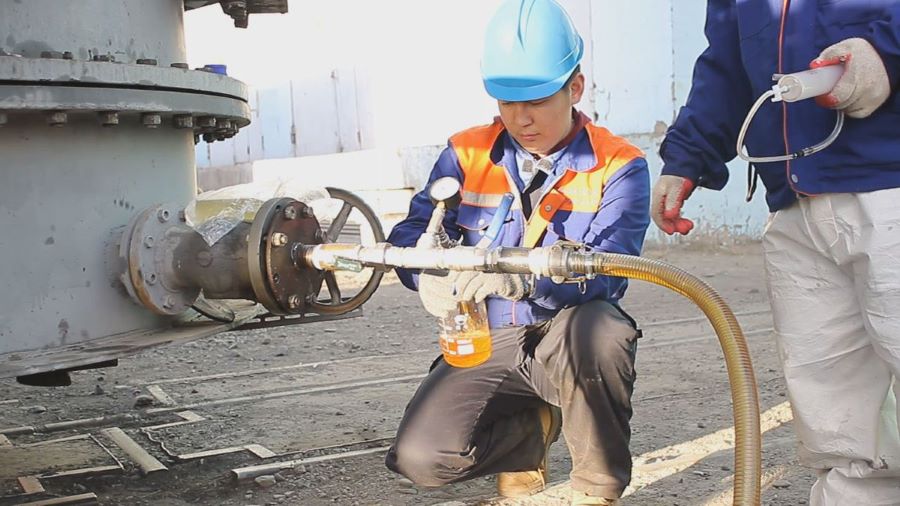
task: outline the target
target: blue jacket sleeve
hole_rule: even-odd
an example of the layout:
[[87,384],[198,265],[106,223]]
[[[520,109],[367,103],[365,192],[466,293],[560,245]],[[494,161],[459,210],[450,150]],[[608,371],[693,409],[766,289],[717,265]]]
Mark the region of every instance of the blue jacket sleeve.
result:
[[[462,182],[463,177],[459,162],[455,152],[449,145],[440,154],[422,191],[416,194],[411,201],[407,217],[398,224],[394,226],[387,240],[392,245],[402,247],[413,247],[427,227],[434,207],[428,195],[428,189],[431,183],[437,179],[448,176],[453,177]],[[444,227],[451,239],[457,240],[460,236],[461,232],[457,224],[457,210],[448,210],[443,221]],[[397,268],[396,272],[403,285],[413,290],[417,290],[419,270],[403,269]]]
[[660,154],[664,162],[662,173],[688,178],[700,186],[720,190],[728,181],[728,172],[725,163],[736,156],[735,144],[740,126],[753,101],[752,92],[742,63],[735,0],[708,0],[705,32],[709,44],[695,64],[691,90],[686,103],[681,109],[660,148]]
[[878,52],[882,59],[889,77],[892,91],[896,92],[900,83],[900,4],[896,3],[886,9],[884,17],[870,24],[867,39]]
[[[637,158],[622,168],[607,182],[600,208],[594,218],[585,239],[585,246],[592,251],[640,255],[646,231],[650,221],[649,213],[650,187],[649,171],[645,159]],[[584,294],[577,284],[557,284],[545,277],[537,281],[531,300],[542,307],[555,310],[581,304],[593,300],[615,300],[621,297],[627,284],[626,278],[599,276],[586,282]]]

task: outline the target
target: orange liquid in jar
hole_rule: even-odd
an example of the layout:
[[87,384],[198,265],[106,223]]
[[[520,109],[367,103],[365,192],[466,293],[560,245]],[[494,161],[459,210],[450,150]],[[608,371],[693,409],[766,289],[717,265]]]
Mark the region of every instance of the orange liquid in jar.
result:
[[464,368],[480,365],[489,359],[491,355],[491,337],[485,302],[462,301],[458,303],[457,311],[440,320],[439,344],[445,361],[451,366]]
[[490,330],[484,329],[451,336],[441,334],[439,341],[444,360],[451,366],[463,368],[477,366],[488,360],[492,354]]

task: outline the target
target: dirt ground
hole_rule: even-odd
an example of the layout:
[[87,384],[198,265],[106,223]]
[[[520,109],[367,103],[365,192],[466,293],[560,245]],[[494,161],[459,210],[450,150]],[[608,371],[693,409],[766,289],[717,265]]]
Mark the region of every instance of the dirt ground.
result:
[[[556,485],[538,498],[515,502],[493,501],[495,489],[491,477],[436,489],[417,488],[385,469],[383,458],[404,407],[437,352],[436,328],[416,297],[389,276],[358,319],[228,333],[204,340],[158,348],[123,360],[117,368],[74,373],[71,387],[46,389],[24,387],[7,380],[0,382],[0,435],[0,471],[0,505],[15,504],[48,497],[95,493],[103,505],[334,505],[386,505],[565,504],[569,457],[562,438],[551,450],[551,479]],[[632,446],[636,464],[633,485],[622,505],[683,505],[730,504],[734,462],[731,403],[722,352],[709,325],[694,305],[664,288],[633,281],[623,305],[645,329],[638,351]],[[805,505],[812,474],[797,465],[790,416],[774,346],[758,244],[713,251],[670,249],[647,254],[687,269],[717,288],[738,316],[751,348],[764,418],[764,505]],[[117,426],[168,469],[146,474],[109,438]],[[230,470],[275,462],[289,462],[282,468],[263,472],[262,478],[236,481]],[[18,476],[36,475],[46,492],[24,496]],[[107,417],[66,430],[55,422]],[[93,471],[67,476],[65,472],[86,468]]]

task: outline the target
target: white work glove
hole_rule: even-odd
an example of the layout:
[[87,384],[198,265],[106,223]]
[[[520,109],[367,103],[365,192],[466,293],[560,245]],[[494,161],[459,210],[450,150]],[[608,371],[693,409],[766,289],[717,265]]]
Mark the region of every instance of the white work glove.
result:
[[426,272],[422,272],[419,276],[418,283],[418,291],[420,299],[426,311],[435,316],[440,318],[445,316],[452,311],[456,310],[457,306],[456,288],[455,284],[460,272],[458,271],[451,271],[445,274],[430,274]]
[[691,180],[683,177],[671,175],[661,175],[653,188],[651,200],[651,216],[656,225],[666,234],[671,235],[676,232],[685,235],[691,231],[694,225],[692,221],[681,216],[681,210],[684,202],[691,194],[695,185]]
[[844,63],[844,72],[831,92],[816,99],[818,104],[828,108],[844,110],[847,115],[854,118],[864,118],[869,116],[885,102],[890,94],[890,82],[883,61],[871,44],[862,38],[850,38],[828,47],[810,64],[811,69],[840,63]]
[[444,317],[449,313],[456,310],[459,302],[473,300],[478,303],[490,296],[497,296],[510,300],[522,300],[532,293],[534,288],[534,275],[489,273],[470,271],[449,271],[447,275],[431,274],[424,272],[420,274],[418,288],[419,296],[426,311],[437,317]]
[[498,296],[502,298],[515,301],[524,299],[534,291],[534,276],[521,274],[489,273],[469,271],[459,273],[455,281],[456,293],[456,301],[463,301],[474,300],[477,304],[490,296]]

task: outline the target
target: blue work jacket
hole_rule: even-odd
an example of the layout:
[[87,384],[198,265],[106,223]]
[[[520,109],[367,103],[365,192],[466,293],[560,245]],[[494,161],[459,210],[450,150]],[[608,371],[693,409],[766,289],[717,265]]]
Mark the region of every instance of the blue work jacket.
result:
[[[433,167],[428,183],[445,176],[456,178],[462,185],[463,201],[459,208],[448,212],[443,225],[452,239],[460,239],[462,245],[471,246],[477,244],[494,218],[501,195],[509,191],[518,197],[492,246],[548,246],[562,240],[583,243],[591,250],[636,255],[640,254],[649,219],[649,177],[647,163],[639,150],[608,130],[587,124],[574,136],[541,189],[541,199],[527,221],[521,205],[525,186],[519,176],[515,148],[510,137],[498,119],[493,124],[470,129],[453,136]],[[532,324],[550,319],[561,309],[599,299],[616,303],[624,294],[627,284],[626,279],[600,276],[580,286],[575,284],[557,284],[548,278],[538,279],[533,294],[524,301],[512,301],[490,296],[487,301],[489,321],[492,328]],[[393,228],[388,241],[395,246],[414,246],[426,227],[434,207],[427,195],[427,187],[411,201],[408,217]],[[398,268],[397,273],[405,286],[417,290],[418,272]]]
[[[886,103],[866,119],[848,118],[841,134],[833,144],[821,152],[791,161],[759,164],[755,167],[767,190],[767,204],[772,211],[790,206],[799,195],[872,191],[900,187],[900,94],[896,93],[900,74],[900,1],[878,0],[709,0],[705,32],[709,45],[696,62],[691,93],[659,150],[664,162],[662,173],[686,177],[707,188],[721,189],[729,179],[725,163],[736,156],[735,144],[740,127],[753,102],[773,85],[772,74],[802,71],[827,47],[848,38],[859,37],[868,40],[881,56],[888,73],[892,92]],[[755,157],[790,153],[817,144],[829,134],[835,123],[835,112],[817,105],[813,100],[784,104],[765,104],[756,116],[746,139],[747,151]]]

